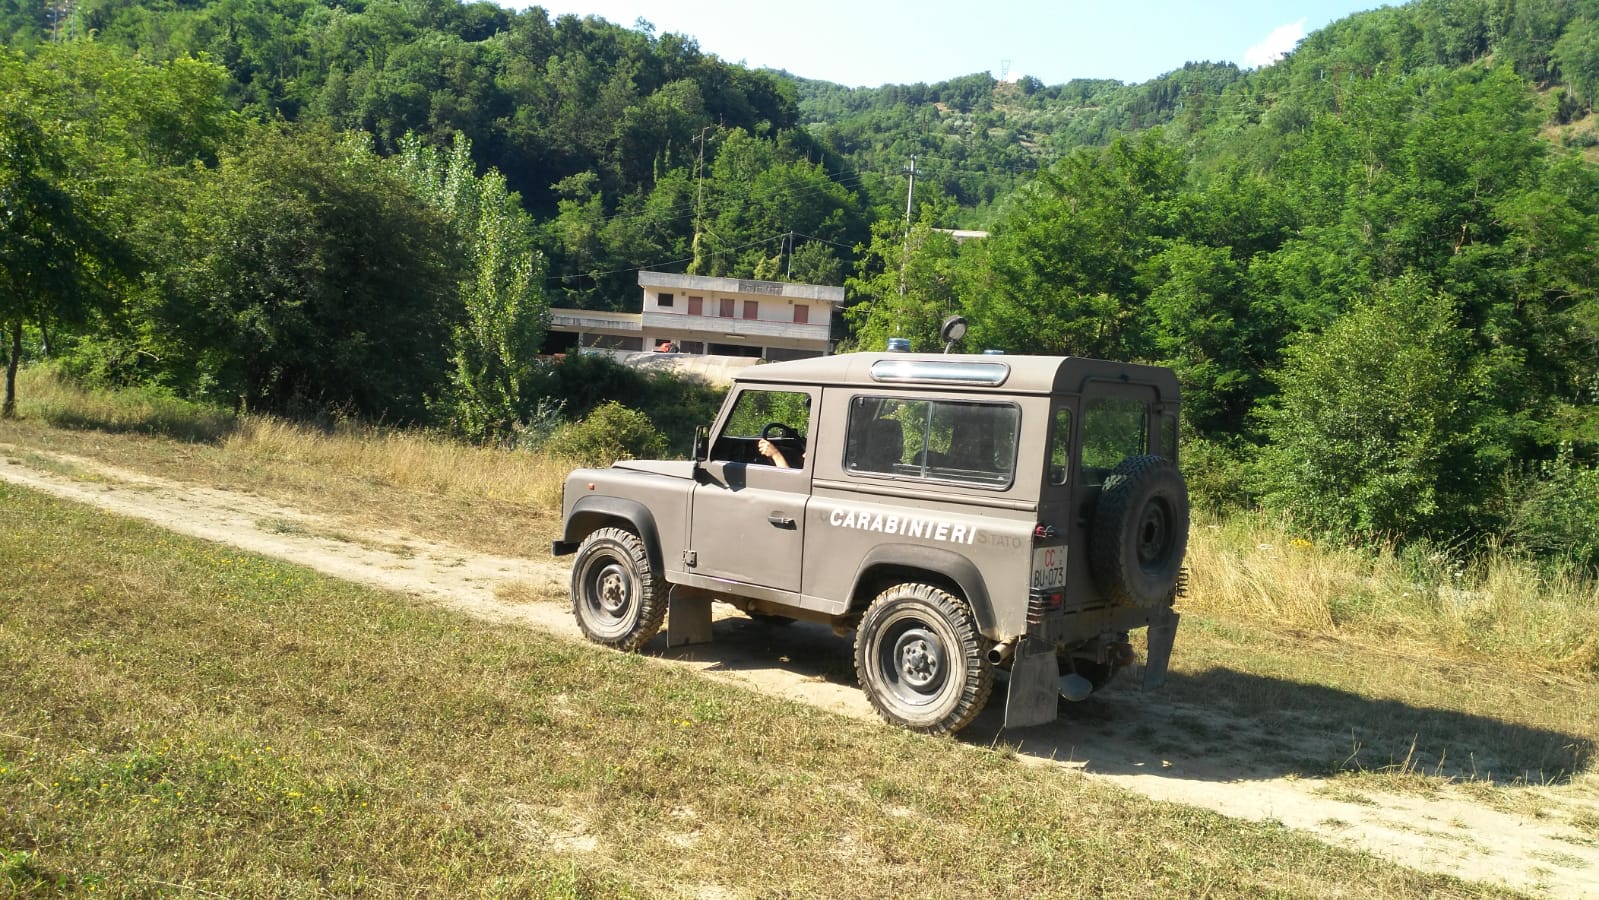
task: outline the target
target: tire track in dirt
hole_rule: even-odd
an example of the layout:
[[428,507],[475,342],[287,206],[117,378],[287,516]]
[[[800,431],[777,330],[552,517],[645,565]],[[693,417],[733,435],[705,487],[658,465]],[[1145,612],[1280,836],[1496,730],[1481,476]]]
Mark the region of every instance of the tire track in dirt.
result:
[[[1568,785],[1519,788],[1536,794],[1541,815],[1520,815],[1492,809],[1450,785],[1426,796],[1351,791],[1325,779],[1285,776],[1253,758],[1245,739],[1233,753],[1196,745],[1191,734],[1171,728],[1175,720],[1202,721],[1216,733],[1246,738],[1257,723],[1140,693],[1123,681],[1108,688],[1107,697],[1070,707],[1056,724],[1006,733],[1000,727],[1002,702],[995,701],[961,737],[971,743],[1012,745],[1023,762],[1068,767],[1156,800],[1187,804],[1254,821],[1270,821],[1419,869],[1498,884],[1552,899],[1599,898],[1599,842],[1570,824],[1574,814],[1599,815],[1593,776]],[[324,574],[410,595],[494,622],[531,626],[568,639],[581,640],[567,603],[569,568],[563,561],[492,557],[398,531],[360,529],[249,494],[176,482],[102,464],[90,459],[0,445],[0,479],[189,535],[308,566]],[[854,683],[849,642],[816,625],[773,628],[721,607],[713,644],[667,650],[659,637],[645,650],[654,656],[765,693],[860,719],[876,718]],[[25,454],[50,460],[73,475],[50,472],[24,463]],[[1325,736],[1303,735],[1307,747],[1325,743]]]

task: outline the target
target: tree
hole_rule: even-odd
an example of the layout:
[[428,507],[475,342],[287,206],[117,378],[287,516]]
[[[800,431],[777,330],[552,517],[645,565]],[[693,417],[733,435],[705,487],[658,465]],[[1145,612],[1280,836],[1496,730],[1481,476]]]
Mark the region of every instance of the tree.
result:
[[1454,300],[1433,290],[1422,276],[1408,275],[1381,286],[1376,294],[1339,317],[1324,333],[1303,335],[1288,348],[1283,368],[1272,376],[1282,391],[1260,414],[1270,443],[1261,454],[1261,486],[1266,504],[1289,514],[1303,529],[1350,540],[1405,539],[1440,533],[1458,533],[1470,525],[1483,479],[1470,466],[1479,390],[1467,334],[1459,328]]
[[4,399],[0,403],[0,417],[15,417],[15,379],[21,361],[23,325],[82,324],[94,310],[114,302],[113,282],[132,268],[128,248],[103,227],[98,200],[70,177],[67,155],[59,139],[51,136],[40,123],[42,96],[30,89],[30,77],[16,60],[0,53],[0,189],[0,332],[7,341]]
[[248,407],[290,412],[334,412],[411,421],[426,419],[428,397],[438,395],[448,381],[450,333],[462,319],[458,298],[463,262],[451,254],[451,221],[421,200],[393,167],[370,151],[362,138],[337,134],[324,126],[300,127],[280,124],[255,128],[241,148],[223,155],[218,170],[197,179],[183,216],[180,255],[188,261],[162,272],[162,304],[154,313],[178,339],[169,365],[193,365],[200,383],[213,385]]
[[1583,16],[1572,21],[1554,46],[1552,56],[1559,71],[1579,99],[1592,111],[1599,96],[1599,21]]
[[1144,354],[1136,323],[1142,295],[1137,279],[1139,269],[1173,230],[1173,204],[1183,183],[1184,167],[1179,151],[1157,133],[1117,140],[1107,149],[1074,153],[1020,192],[981,245],[965,285],[974,343],[1009,351],[1130,359]]
[[940,323],[949,315],[959,311],[957,267],[960,249],[951,235],[933,230],[926,218],[905,235],[899,221],[881,220],[873,228],[873,239],[857,267],[857,274],[845,282],[856,303],[844,313],[855,334],[856,346],[873,350],[882,350],[891,336],[909,339],[912,351],[925,352],[943,349],[939,336]]
[[544,258],[534,247],[532,222],[497,170],[476,176],[469,141],[459,133],[448,156],[411,135],[404,139],[397,165],[424,200],[449,217],[467,263],[456,291],[464,319],[452,332],[452,372],[447,414],[462,433],[477,440],[508,437],[525,419],[534,396],[530,385],[538,373],[536,356],[544,338],[548,306],[543,290]]

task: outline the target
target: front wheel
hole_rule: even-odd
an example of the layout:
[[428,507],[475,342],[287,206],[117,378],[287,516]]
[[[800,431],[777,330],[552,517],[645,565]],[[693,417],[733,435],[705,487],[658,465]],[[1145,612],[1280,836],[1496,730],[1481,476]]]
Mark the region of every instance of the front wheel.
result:
[[914,731],[932,734],[954,733],[969,724],[986,703],[993,686],[993,667],[985,657],[982,639],[965,604],[949,592],[928,584],[899,584],[876,596],[859,625],[855,645],[855,666],[862,689],[876,710],[888,721]]
[[574,615],[583,633],[591,641],[625,651],[637,650],[660,630],[667,607],[666,585],[657,579],[645,544],[636,534],[620,528],[604,528],[591,533],[580,546],[574,564],[571,589]]

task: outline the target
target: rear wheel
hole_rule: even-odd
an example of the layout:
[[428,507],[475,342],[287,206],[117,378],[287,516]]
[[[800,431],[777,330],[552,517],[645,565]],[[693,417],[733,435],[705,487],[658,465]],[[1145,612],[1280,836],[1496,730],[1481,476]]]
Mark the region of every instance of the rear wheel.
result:
[[591,533],[580,546],[574,565],[571,591],[575,618],[586,637],[597,643],[627,651],[635,650],[650,640],[661,628],[667,607],[666,585],[655,575],[646,545],[636,534],[620,528],[604,528]]
[[887,721],[918,732],[934,734],[954,733],[967,725],[982,710],[993,688],[993,668],[985,656],[982,638],[965,604],[950,593],[932,585],[911,583],[893,586],[875,598],[859,625],[855,645],[855,663],[859,682],[872,705]]

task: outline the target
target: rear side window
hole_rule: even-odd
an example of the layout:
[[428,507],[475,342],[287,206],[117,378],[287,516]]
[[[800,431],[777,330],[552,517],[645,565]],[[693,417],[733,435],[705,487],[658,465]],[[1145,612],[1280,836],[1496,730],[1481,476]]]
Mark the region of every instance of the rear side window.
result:
[[854,472],[1006,488],[1012,481],[1016,458],[1019,408],[1013,404],[861,396],[851,401],[845,460],[845,469]]
[[1072,421],[1072,410],[1066,406],[1056,409],[1051,438],[1049,468],[1049,484],[1064,485],[1068,481],[1071,463]]

